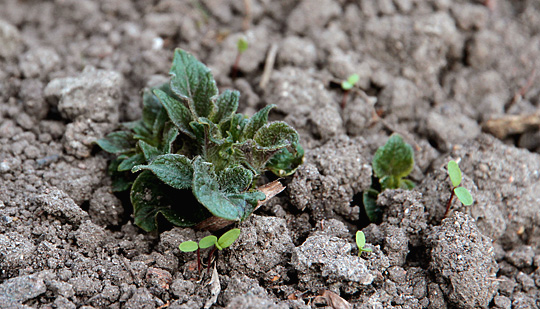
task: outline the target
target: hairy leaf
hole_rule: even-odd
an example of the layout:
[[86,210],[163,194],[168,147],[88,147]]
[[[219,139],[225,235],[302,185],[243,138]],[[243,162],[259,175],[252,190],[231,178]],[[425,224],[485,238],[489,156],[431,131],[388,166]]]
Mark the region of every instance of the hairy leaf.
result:
[[378,205],[377,204],[377,199],[379,192],[376,192],[378,191],[371,189],[369,189],[363,192],[363,202],[364,208],[369,219],[371,223],[378,223],[381,221],[382,217],[382,211]]
[[258,130],[253,138],[259,146],[269,150],[272,149],[277,150],[288,146],[293,144],[298,143],[298,133],[290,126],[284,122],[277,121],[268,124],[262,127]]
[[217,176],[211,163],[205,162],[200,158],[196,158],[193,164],[194,171],[193,186],[193,192],[198,201],[203,205],[215,216],[223,218],[227,220],[236,221],[240,221],[246,218],[253,210],[256,206],[259,200],[265,199],[265,194],[257,190],[234,193],[228,192],[221,187]]
[[150,162],[154,160],[155,158],[156,157],[162,154],[160,150],[153,146],[141,140],[139,142],[139,146],[143,153],[146,160],[146,161]]
[[225,192],[234,193],[245,191],[249,188],[253,180],[253,173],[249,170],[239,165],[234,166],[226,168],[218,175],[218,180],[221,187]]
[[107,152],[117,154],[121,154],[126,153],[132,151],[135,145],[135,141],[133,139],[133,133],[126,131],[118,131],[110,133],[104,138],[97,140],[96,142],[101,148]]
[[456,195],[463,205],[468,206],[472,205],[473,204],[473,200],[472,196],[469,191],[466,188],[462,187],[457,187],[459,188],[455,188],[454,191]]
[[181,132],[193,138],[195,137],[191,130],[189,123],[193,120],[192,116],[189,110],[183,103],[168,95],[164,92],[158,89],[153,92],[159,99],[165,108],[170,119],[176,126]]
[[129,171],[135,166],[141,164],[143,164],[145,161],[144,155],[141,153],[137,153],[125,159],[120,163],[118,167],[118,171]]
[[448,164],[447,168],[449,176],[451,180],[453,187],[458,187],[460,184],[462,180],[462,174],[460,169],[457,163],[453,160],[450,160]]
[[283,177],[288,176],[294,173],[299,166],[303,163],[304,159],[304,150],[299,143],[294,143],[291,148],[295,151],[292,152],[285,148],[282,149],[274,155],[271,158],[267,163],[266,168],[272,172],[279,177]]
[[175,225],[184,227],[191,226],[209,217],[209,213],[203,208],[200,205],[186,202],[186,199],[181,197],[184,192],[163,185],[156,176],[149,171],[143,171],[137,178],[133,184],[131,191],[130,198],[134,208],[134,220],[136,225],[147,231],[154,231],[157,227],[157,215],[161,213],[167,220]]
[[225,90],[222,94],[217,97],[215,101],[215,108],[210,118],[215,124],[225,121],[229,120],[233,116],[236,111],[238,107],[240,94],[237,90]]
[[212,113],[214,106],[211,98],[217,95],[218,90],[213,77],[209,69],[190,54],[185,51],[180,49],[176,49],[174,55],[173,63],[170,72],[172,77],[170,85],[172,91],[182,99],[186,100],[191,111],[195,117],[207,117]]
[[133,168],[131,172],[137,172],[141,170],[150,170],[162,181],[173,188],[180,189],[185,189],[190,188],[193,176],[193,170],[191,162],[187,157],[177,154],[164,154],[157,157],[147,165],[138,165]]
[[143,92],[143,102],[142,121],[146,127],[151,128],[155,121],[157,115],[162,108],[163,108],[158,98],[154,94],[152,90],[148,90]]
[[249,120],[245,126],[242,136],[242,141],[249,139],[253,139],[256,132],[265,125],[267,124],[268,120],[268,115],[271,109],[276,106],[272,104],[267,106],[258,112],[253,115]]
[[375,175],[381,180],[386,177],[393,177],[387,182],[393,186],[391,187],[385,187],[382,181],[383,190],[387,188],[398,188],[400,184],[396,179],[400,179],[408,175],[412,171],[414,164],[414,155],[412,147],[403,141],[403,139],[397,134],[393,134],[388,140],[386,144],[378,149],[374,156],[372,164]]

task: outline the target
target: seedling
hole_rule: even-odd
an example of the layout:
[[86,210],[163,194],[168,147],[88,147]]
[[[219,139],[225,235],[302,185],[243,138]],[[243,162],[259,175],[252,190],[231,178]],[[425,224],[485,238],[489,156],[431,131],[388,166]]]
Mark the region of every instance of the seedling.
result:
[[268,170],[281,177],[292,174],[302,162],[304,152],[299,142],[298,133],[284,121],[268,122],[268,115],[274,105],[265,107],[250,118],[236,112],[239,104],[239,91],[227,90],[220,94],[210,70],[189,53],[177,48],[174,53],[170,83],[144,92],[142,119],[123,124],[123,130],[111,133],[96,143],[104,150],[117,156],[111,163],[109,169],[112,175],[114,188],[120,191],[130,189],[130,200],[133,205],[135,224],[147,231],[157,230],[157,217],[159,213],[173,224],[184,227],[193,226],[212,217],[216,217],[231,223],[244,220],[251,214],[261,201],[266,199],[266,194],[256,188],[257,179]]
[[356,84],[359,80],[359,75],[357,74],[353,74],[349,76],[347,80],[343,81],[342,80],[341,86],[344,92],[343,95],[341,104],[341,108],[344,109],[346,105],[348,95],[351,90]]
[[246,39],[242,37],[237,41],[237,53],[235,61],[232,68],[231,75],[233,79],[237,77],[238,69],[239,62],[242,54],[248,49],[248,43]]
[[379,180],[380,192],[377,190],[377,186],[371,185],[373,187],[363,192],[363,198],[364,208],[371,222],[378,222],[380,219],[381,211],[376,202],[378,194],[387,189],[411,189],[415,186],[412,181],[404,178],[408,176],[414,167],[414,153],[412,147],[408,144],[404,142],[401,136],[397,134],[393,134],[388,140],[386,144],[378,149],[373,157],[372,164],[374,174]]
[[372,252],[372,249],[368,248],[364,248],[366,241],[364,233],[361,231],[357,231],[356,234],[356,243],[358,247],[359,250],[358,255],[359,256],[364,252]]
[[452,188],[450,197],[447,202],[446,206],[446,210],[444,216],[446,218],[450,209],[454,196],[456,196],[463,205],[468,206],[472,205],[473,201],[472,195],[470,193],[468,189],[459,186],[462,180],[462,175],[461,171],[457,162],[452,160],[448,163],[447,168],[449,177],[452,183]]
[[240,234],[240,229],[236,228],[230,230],[225,233],[218,239],[216,236],[212,235],[207,236],[202,239],[198,243],[194,241],[187,241],[183,242],[179,245],[179,249],[183,252],[190,252],[197,251],[197,259],[199,276],[200,276],[202,263],[200,257],[200,249],[205,249],[214,246],[214,247],[210,252],[207,259],[208,261],[208,272],[212,262],[212,258],[216,249],[220,250],[220,251],[232,245],[238,238]]

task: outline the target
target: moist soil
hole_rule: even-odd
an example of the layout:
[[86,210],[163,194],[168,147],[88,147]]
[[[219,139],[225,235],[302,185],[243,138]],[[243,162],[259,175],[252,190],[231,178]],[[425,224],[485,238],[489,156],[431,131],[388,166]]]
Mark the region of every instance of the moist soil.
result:
[[[202,1],[143,0],[93,1],[67,0],[45,1],[2,0],[0,12],[0,308],[303,308],[327,306],[334,308],[535,308],[540,306],[540,137],[539,129],[540,57],[540,4],[536,1],[361,0],[281,1],[246,0]],[[305,163],[294,175],[281,180],[288,188],[241,224],[241,238],[217,256],[213,281],[205,271],[199,279],[195,254],[179,252],[180,242],[199,239],[210,233],[161,223],[159,232],[148,234],[134,225],[128,194],[113,194],[107,168],[110,157],[93,143],[118,127],[120,123],[141,117],[141,90],[164,82],[176,47],[186,49],[211,68],[220,89],[233,88],[241,91],[240,111],[250,114],[269,104],[278,105],[269,117],[286,121],[297,129],[306,152]],[[371,159],[392,133],[399,133],[414,149],[416,163],[410,178],[417,184],[413,190],[385,190],[376,201],[383,211],[381,224],[369,224],[362,206],[362,193],[372,185]],[[450,159],[458,160],[463,173],[462,185],[470,190],[475,201],[471,207],[454,202],[447,218],[443,218],[451,187],[445,166]],[[343,108],[340,82],[356,72],[360,79]],[[236,56],[236,41],[245,36],[250,46],[241,57],[236,79],[229,75]],[[353,234],[362,228],[372,251],[358,256]]]

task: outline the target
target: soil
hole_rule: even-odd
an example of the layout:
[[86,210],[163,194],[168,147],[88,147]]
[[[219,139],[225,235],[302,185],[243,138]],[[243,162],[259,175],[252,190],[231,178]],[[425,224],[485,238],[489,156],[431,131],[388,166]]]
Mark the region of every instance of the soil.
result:
[[[67,0],[45,1],[3,0],[0,11],[0,308],[308,308],[314,306],[369,308],[540,308],[540,136],[538,124],[496,138],[485,123],[509,116],[540,115],[540,4],[532,0],[367,0],[275,1]],[[177,250],[182,241],[199,239],[209,233],[162,224],[159,233],[146,233],[132,224],[131,207],[125,194],[113,194],[107,169],[110,158],[92,142],[141,115],[141,90],[165,81],[175,47],[188,50],[211,68],[219,86],[241,90],[241,111],[250,114],[268,104],[278,105],[270,118],[289,122],[299,131],[306,154],[305,164],[292,176],[282,180],[288,189],[239,225],[243,232],[237,242],[217,256],[217,281],[197,280],[196,255]],[[361,203],[361,193],[372,185],[371,158],[391,133],[399,133],[415,150],[415,168],[410,178],[418,185],[411,191],[387,190],[376,201],[383,211],[382,224],[368,224]],[[456,201],[448,217],[442,219],[451,190],[445,167],[449,159],[459,160],[464,177],[462,185],[470,190],[476,202],[467,208]],[[340,82],[356,72],[361,78],[342,110]],[[240,59],[237,79],[229,76],[236,54],[236,41],[244,35],[250,46]],[[372,252],[358,255],[353,233],[362,228]],[[263,73],[272,50],[278,52],[268,80]]]

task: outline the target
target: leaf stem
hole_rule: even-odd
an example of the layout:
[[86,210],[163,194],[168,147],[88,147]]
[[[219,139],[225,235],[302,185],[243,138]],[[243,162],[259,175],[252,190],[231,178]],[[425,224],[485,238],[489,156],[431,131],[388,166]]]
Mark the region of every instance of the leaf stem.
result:
[[198,248],[197,251],[197,262],[199,277],[200,279],[201,274],[201,270],[202,266],[201,265],[200,248]]
[[346,105],[349,92],[350,92],[349,90],[345,90],[343,94],[341,105],[341,108],[344,109]]
[[455,188],[456,187],[452,188],[451,195],[448,201],[447,201],[445,214],[444,215],[443,219],[447,217],[451,204],[455,195]]
[[238,67],[242,52],[238,52],[236,56],[236,58],[232,68],[231,77],[232,79],[236,79],[238,71]]
[[212,259],[213,256],[215,251],[216,251],[216,247],[214,246],[210,252],[208,256],[208,259],[207,264],[208,262],[207,269],[207,275],[210,275],[210,271],[211,267]]

